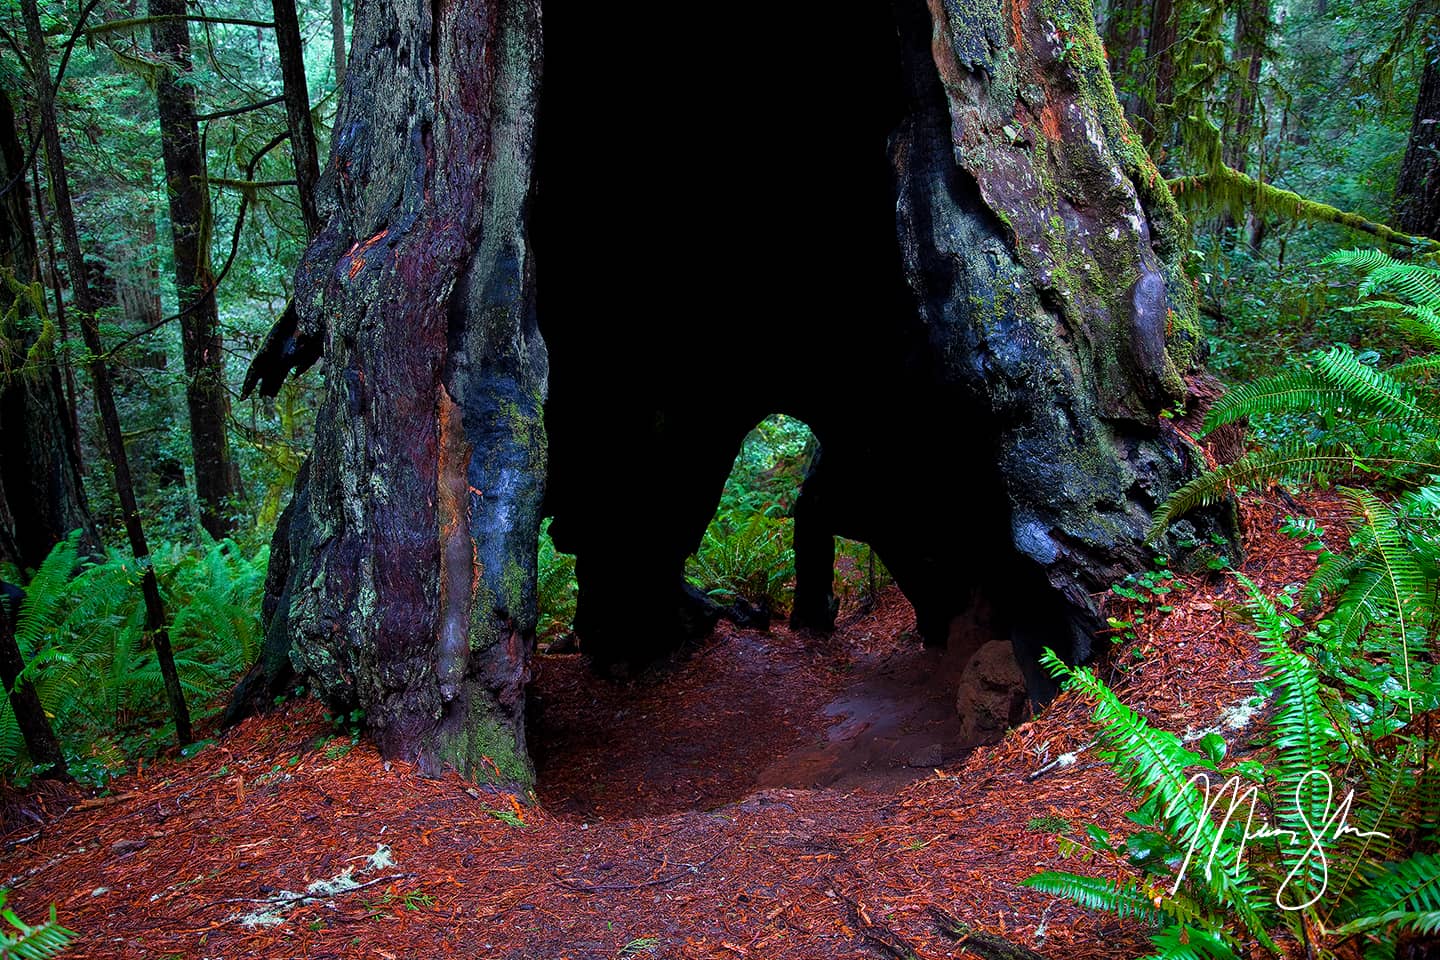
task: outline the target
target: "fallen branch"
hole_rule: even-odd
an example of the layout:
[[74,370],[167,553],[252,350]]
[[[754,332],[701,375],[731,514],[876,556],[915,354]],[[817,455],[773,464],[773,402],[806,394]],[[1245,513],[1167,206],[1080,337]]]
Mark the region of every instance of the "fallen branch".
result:
[[1298,221],[1330,223],[1369,234],[1385,242],[1423,251],[1432,251],[1440,247],[1434,239],[1409,235],[1364,217],[1268,184],[1223,164],[1211,172],[1196,176],[1185,176],[1166,181],[1169,189],[1181,203],[1223,209],[1250,208],[1260,213],[1272,211],[1282,217]]
[[588,884],[581,881],[556,875],[553,881],[557,884],[582,893],[610,892],[635,890],[672,883],[688,875],[698,874],[699,870],[716,859],[724,850],[720,850],[705,860],[695,864],[687,864],[684,869],[679,870],[667,876],[653,878],[644,882],[597,884]]
[[836,899],[845,907],[851,926],[855,928],[866,942],[883,953],[898,960],[919,960],[919,956],[913,947],[899,934],[888,926],[873,919],[861,904],[833,889],[827,890],[827,894]]
[[927,909],[940,932],[958,941],[958,945],[967,952],[989,960],[1046,960],[1041,954],[998,936],[977,930],[943,909],[932,905]]

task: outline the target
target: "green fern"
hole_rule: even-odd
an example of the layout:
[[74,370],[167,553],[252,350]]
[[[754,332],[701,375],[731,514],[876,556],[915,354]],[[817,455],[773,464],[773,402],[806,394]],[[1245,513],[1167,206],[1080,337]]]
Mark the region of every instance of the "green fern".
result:
[[[1040,662],[1056,676],[1065,678],[1067,688],[1079,690],[1096,703],[1094,719],[1099,727],[1100,757],[1111,765],[1151,821],[1179,845],[1200,851],[1205,858],[1196,881],[1184,876],[1180,881],[1235,915],[1244,931],[1269,949],[1275,948],[1267,930],[1268,910],[1239,853],[1238,839],[1221,831],[1208,812],[1205,791],[1198,789],[1190,770],[1218,772],[1214,762],[1186,748],[1175,734],[1152,727],[1122,701],[1086,667],[1069,667],[1047,650]],[[1238,942],[1218,921],[1205,924],[1222,940]],[[1156,909],[1165,910],[1164,898]]]
[[[1307,366],[1275,374],[1231,391],[1208,410],[1204,426],[1206,432],[1241,419],[1288,413],[1322,419],[1331,436],[1323,441],[1293,440],[1249,455],[1180,487],[1155,513],[1152,536],[1158,536],[1171,522],[1188,511],[1221,501],[1243,487],[1270,481],[1303,482],[1368,470],[1401,483],[1440,472],[1440,392],[1434,374],[1440,371],[1440,353],[1416,356],[1386,370],[1365,363],[1351,347],[1340,345],[1311,356]],[[1402,326],[1430,346],[1440,346],[1440,271],[1429,265],[1403,262],[1376,251],[1352,250],[1335,253],[1325,262],[1367,271],[1358,291],[1364,302],[1350,309]],[[1344,423],[1348,442],[1342,442],[1334,427]]]
[[1252,451],[1233,463],[1202,475],[1178,489],[1156,510],[1150,536],[1156,538],[1177,518],[1195,509],[1219,503],[1233,497],[1239,488],[1281,478],[1293,480],[1312,480],[1318,477],[1339,475],[1353,471],[1358,459],[1352,448],[1342,445],[1320,445],[1297,441],[1269,450]]
[[1409,930],[1422,935],[1432,935],[1440,931],[1440,857],[1424,853],[1417,853],[1404,861],[1388,864],[1373,872],[1368,889],[1354,901],[1353,918],[1334,932],[1339,936],[1348,936],[1383,928],[1393,931]]
[[546,518],[541,524],[537,558],[537,583],[538,635],[543,639],[553,639],[571,632],[575,617],[578,593],[574,555],[558,552],[549,533],[551,518]]
[[1345,393],[1312,370],[1283,372],[1256,380],[1231,390],[1214,402],[1206,413],[1202,434],[1210,432],[1225,424],[1279,410],[1300,410],[1332,408],[1341,404],[1345,398]]
[[1322,264],[1353,268],[1362,270],[1368,273],[1382,268],[1402,265],[1403,261],[1398,260],[1383,252],[1375,249],[1358,248],[1348,250],[1336,251],[1322,260]]
[[[58,544],[33,576],[17,619],[17,640],[27,664],[25,675],[34,685],[44,707],[54,717],[56,733],[71,755],[116,757],[115,738],[147,718],[154,719],[164,701],[164,682],[145,630],[140,573],[133,561],[113,551],[99,561],[77,567],[75,537]],[[182,686],[189,698],[202,703],[222,692],[258,653],[260,635],[258,619],[268,551],[246,558],[232,541],[221,541],[198,553],[163,547],[154,554],[157,575],[173,618],[169,626]],[[11,712],[0,708],[0,762],[19,780],[29,771]]]
[[1025,879],[1021,885],[1043,893],[1067,899],[1086,909],[1114,914],[1121,919],[1133,919],[1157,927],[1167,919],[1167,914],[1154,905],[1155,896],[1134,879],[1126,879],[1115,881],[1058,871],[1045,871]]
[[12,929],[8,931],[0,930],[0,957],[22,960],[46,960],[60,955],[76,935],[58,923],[56,908],[51,905],[49,919],[37,925],[26,924],[12,910],[3,907],[9,891],[0,888],[0,914]]

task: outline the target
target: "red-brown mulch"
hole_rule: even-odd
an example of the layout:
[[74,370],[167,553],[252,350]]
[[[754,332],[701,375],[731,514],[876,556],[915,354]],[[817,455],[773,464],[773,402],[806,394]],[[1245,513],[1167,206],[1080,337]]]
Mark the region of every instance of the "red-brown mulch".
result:
[[[115,796],[91,800],[77,790],[37,792],[7,812],[0,877],[21,917],[40,918],[54,902],[64,923],[82,933],[71,955],[86,958],[411,957],[584,958],[842,958],[886,956],[880,940],[902,937],[922,959],[963,955],[927,913],[935,905],[984,930],[1063,958],[1123,958],[1147,952],[1144,931],[1017,886],[1036,870],[1076,867],[1060,857],[1056,835],[1030,821],[1047,816],[1121,831],[1129,805],[1112,773],[1081,748],[1094,739],[1089,705],[1069,693],[1000,742],[892,791],[767,788],[752,792],[758,761],[826,736],[824,705],[857,669],[895,655],[909,642],[903,602],[892,597],[873,617],[854,621],[822,649],[778,629],[770,642],[729,632],[691,659],[628,689],[602,686],[563,658],[544,665],[545,724],[574,730],[573,742],[552,741],[542,765],[539,807],[472,787],[453,775],[429,781],[344,739],[321,743],[331,729],[318,705],[303,701],[247,723],[191,760],[160,763],[114,783]],[[1162,727],[1182,733],[1215,724],[1262,673],[1256,645],[1236,612],[1242,594],[1230,577],[1195,575],[1174,600],[1175,612],[1144,627],[1138,640],[1101,668],[1127,702]],[[1244,504],[1249,554],[1244,570],[1267,589],[1305,580],[1316,555],[1275,530],[1291,507],[1271,498]],[[1341,530],[1344,508],[1323,495],[1302,502],[1334,534]],[[348,872],[358,888],[298,900],[309,884]],[[657,773],[645,737],[672,744],[670,760]],[[653,711],[667,703],[681,730],[667,740]],[[269,906],[284,919],[249,928],[239,919]],[[1076,762],[1044,768],[1070,751]]]

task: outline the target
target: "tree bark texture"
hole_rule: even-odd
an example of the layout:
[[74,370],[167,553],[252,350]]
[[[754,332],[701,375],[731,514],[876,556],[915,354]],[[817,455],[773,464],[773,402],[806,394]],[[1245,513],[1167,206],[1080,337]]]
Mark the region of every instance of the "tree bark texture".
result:
[[332,40],[336,87],[343,88],[346,75],[346,65],[347,53],[345,17],[343,0],[330,0],[330,8],[332,31]]
[[1397,227],[1409,233],[1440,239],[1440,19],[1433,19],[1423,34],[1422,48],[1425,62],[1409,140],[1401,166],[1395,199]]
[[6,452],[0,462],[0,497],[9,505],[0,542],[0,557],[23,569],[38,567],[53,547],[73,530],[82,530],[81,551],[86,554],[98,553],[100,543],[84,492],[59,366],[52,347],[58,336],[46,313],[21,147],[9,98],[0,90],[0,184],[14,184],[0,199],[0,266],[8,273],[0,290],[0,302],[7,306],[0,334],[0,448]]
[[535,553],[546,456],[541,411],[546,372],[545,350],[535,328],[533,288],[522,214],[527,192],[539,50],[538,5],[532,0],[430,3],[417,0],[375,0],[357,11],[349,76],[320,193],[323,227],[300,265],[296,301],[301,336],[324,337],[327,377],[306,491],[306,544],[292,558],[287,624],[298,664],[330,700],[360,705],[384,755],[412,760],[428,772],[450,762],[470,776],[524,783],[533,777],[523,746],[523,689],[533,637]]
[[324,341],[329,370],[303,512],[291,518],[287,625],[295,663],[333,703],[363,706],[384,754],[513,782],[527,778],[521,702],[532,638],[535,547],[542,490],[558,548],[577,554],[581,648],[599,661],[646,659],[713,620],[683,578],[744,434],[769,412],[788,412],[813,426],[823,449],[796,514],[804,613],[826,626],[830,536],[841,534],[870,542],[914,604],[921,634],[943,644],[969,610],[984,606],[1005,623],[1036,691],[1041,646],[1082,659],[1101,620],[1095,599],[1117,578],[1150,565],[1149,511],[1202,465],[1195,449],[1159,415],[1181,405],[1200,344],[1193,286],[1180,270],[1187,227],[1117,102],[1088,4],[1078,0],[899,0],[828,13],[781,3],[760,28],[741,13],[677,23],[673,5],[545,4],[545,81],[536,100],[541,32],[535,0],[426,4],[368,0],[357,9],[351,70],[321,188],[323,228],[299,269],[296,329],[276,342]]
[[194,471],[202,525],[217,540],[234,530],[230,514],[239,486],[238,472],[230,456],[228,438],[229,398],[224,379],[224,357],[209,249],[212,221],[207,173],[195,112],[195,94],[186,77],[190,70],[190,40],[184,0],[149,0],[149,16],[174,18],[151,23],[152,48],[167,62],[155,85],[167,187],[179,309]]

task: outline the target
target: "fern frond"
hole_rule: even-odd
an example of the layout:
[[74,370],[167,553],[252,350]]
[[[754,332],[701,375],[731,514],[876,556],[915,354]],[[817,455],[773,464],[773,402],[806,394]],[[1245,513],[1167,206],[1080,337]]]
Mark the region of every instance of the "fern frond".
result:
[[1325,596],[1336,592],[1346,587],[1355,575],[1363,566],[1363,562],[1358,555],[1353,554],[1325,552],[1307,583],[1301,596],[1304,603],[1311,606],[1315,605]]
[[1152,936],[1152,943],[1159,950],[1143,960],[1241,960],[1243,955],[1223,939],[1211,932],[1186,924],[1175,924]]
[[1303,442],[1295,442],[1270,450],[1254,451],[1232,463],[1198,477],[1178,489],[1155,512],[1149,536],[1155,539],[1178,517],[1196,508],[1209,506],[1231,497],[1238,487],[1255,485],[1267,481],[1312,479],[1319,474],[1343,474],[1354,469],[1357,457],[1349,448],[1337,445],[1322,446]]
[[1407,381],[1433,375],[1440,374],[1440,354],[1428,354],[1410,359],[1388,367],[1386,372],[1394,379],[1398,381]]
[[1406,303],[1390,300],[1370,300],[1354,306],[1342,308],[1344,312],[1365,312],[1375,310],[1392,310],[1396,312],[1391,316],[1401,328],[1419,340],[1440,347],[1440,314],[1435,307],[1425,303]]
[[1089,668],[1068,666],[1047,649],[1040,662],[1056,676],[1066,678],[1066,687],[1081,691],[1095,703],[1094,717],[1103,747],[1098,753],[1125,783],[1128,792],[1156,811],[1156,820],[1169,835],[1182,839],[1196,850],[1217,853],[1207,859],[1201,873],[1209,893],[1234,912],[1249,933],[1268,946],[1272,945],[1257,905],[1262,902],[1249,879],[1247,867],[1209,815],[1205,792],[1197,789],[1187,770],[1194,768],[1215,771],[1214,763],[1186,748],[1176,734],[1151,727],[1146,720],[1127,706]]
[[1412,690],[1408,641],[1409,624],[1419,620],[1429,620],[1433,615],[1432,598],[1426,576],[1408,542],[1400,530],[1394,513],[1374,494],[1361,489],[1341,488],[1343,493],[1375,542],[1371,565],[1380,572],[1383,603],[1396,617],[1402,657],[1405,667],[1405,690]]
[[1387,865],[1375,874],[1371,884],[1355,901],[1355,912],[1362,917],[1376,917],[1395,912],[1424,913],[1440,911],[1440,857],[1426,853],[1417,853],[1403,861]]
[[1440,271],[1418,263],[1395,262],[1379,266],[1370,272],[1358,288],[1361,296],[1369,296],[1382,289],[1393,291],[1417,304],[1440,304]]
[[1376,410],[1404,420],[1424,418],[1432,414],[1401,384],[1383,372],[1361,362],[1350,346],[1338,345],[1327,352],[1315,356],[1316,372],[1322,379],[1341,391],[1347,400],[1363,409]]
[[26,588],[26,597],[21,606],[16,624],[16,640],[23,654],[28,655],[48,641],[59,629],[65,618],[65,602],[67,589],[77,564],[79,530],[56,544],[37,570]]
[[1310,370],[1295,370],[1259,378],[1230,390],[1217,400],[1206,413],[1201,435],[1207,434],[1221,426],[1248,417],[1291,410],[1334,409],[1346,400],[1346,392]]
[[1379,250],[1371,248],[1354,248],[1347,250],[1335,251],[1322,260],[1321,264],[1356,268],[1368,272],[1384,267],[1401,265],[1402,262]]
[[1087,909],[1109,913],[1121,919],[1135,919],[1145,924],[1158,925],[1166,920],[1165,914],[1156,908],[1151,895],[1133,877],[1115,881],[1058,871],[1045,871],[1026,878],[1020,884],[1046,894],[1063,898]]
[[[26,924],[10,909],[0,910],[0,914],[15,932],[0,932],[0,956],[17,958],[17,960],[45,960],[58,956],[74,938],[75,934],[58,923],[56,909],[52,904],[49,919],[37,925]],[[0,894],[0,905],[4,900],[4,896]]]

